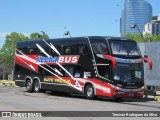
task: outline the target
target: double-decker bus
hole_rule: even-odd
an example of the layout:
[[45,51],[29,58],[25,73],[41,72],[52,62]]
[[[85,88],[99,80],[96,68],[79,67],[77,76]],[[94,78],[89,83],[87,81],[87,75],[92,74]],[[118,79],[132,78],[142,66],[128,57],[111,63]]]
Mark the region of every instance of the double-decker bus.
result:
[[17,42],[15,56],[14,78],[16,85],[22,87],[26,87],[28,92],[37,92],[49,90],[52,91],[61,91],[69,93],[77,94],[81,94],[85,95],[88,99],[92,99],[96,96],[100,96],[113,98],[117,99],[133,97],[131,98],[139,98],[143,97],[144,76],[143,61],[147,61],[150,69],[152,69],[152,61],[146,57],[142,57],[139,48],[137,44],[134,40],[125,38],[114,37],[92,36],[87,37],[65,38],[58,39],[40,40]]

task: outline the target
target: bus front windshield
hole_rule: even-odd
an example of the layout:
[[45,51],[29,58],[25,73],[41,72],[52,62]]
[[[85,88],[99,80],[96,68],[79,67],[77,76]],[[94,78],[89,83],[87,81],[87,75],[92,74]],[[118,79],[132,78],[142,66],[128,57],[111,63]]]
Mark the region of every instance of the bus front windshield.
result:
[[114,80],[118,81],[129,82],[140,82],[142,79],[142,75],[141,66],[140,62],[139,64],[120,64],[120,62],[114,70],[113,69],[114,76]]
[[127,41],[121,40],[123,41],[114,40],[110,40],[110,44],[111,50],[113,55],[117,55],[130,56],[140,56],[140,54],[141,56],[140,51],[136,42],[132,41]]

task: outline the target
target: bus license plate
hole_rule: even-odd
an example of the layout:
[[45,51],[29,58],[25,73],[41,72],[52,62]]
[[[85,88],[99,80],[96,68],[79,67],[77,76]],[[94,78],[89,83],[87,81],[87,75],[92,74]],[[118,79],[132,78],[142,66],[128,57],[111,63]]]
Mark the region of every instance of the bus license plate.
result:
[[135,96],[134,95],[134,93],[129,93],[129,97]]

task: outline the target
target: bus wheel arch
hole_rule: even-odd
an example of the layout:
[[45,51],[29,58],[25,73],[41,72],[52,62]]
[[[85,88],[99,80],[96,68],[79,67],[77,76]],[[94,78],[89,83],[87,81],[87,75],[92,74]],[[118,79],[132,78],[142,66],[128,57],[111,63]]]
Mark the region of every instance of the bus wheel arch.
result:
[[87,99],[94,99],[95,97],[95,91],[94,87],[92,83],[86,83],[84,87],[84,93]]
[[26,77],[25,82],[25,86],[27,91],[29,92],[33,92],[33,81],[31,77]]

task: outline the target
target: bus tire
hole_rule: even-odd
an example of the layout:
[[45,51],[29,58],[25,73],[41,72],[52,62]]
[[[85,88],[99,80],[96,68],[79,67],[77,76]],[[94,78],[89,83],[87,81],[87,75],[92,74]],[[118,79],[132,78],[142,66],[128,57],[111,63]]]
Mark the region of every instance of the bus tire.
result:
[[38,93],[38,92],[42,91],[40,89],[40,84],[38,80],[35,80],[33,84],[33,91]]
[[92,85],[90,84],[86,86],[85,91],[85,95],[87,99],[93,100],[95,96],[94,95],[94,89]]
[[29,78],[26,82],[26,90],[29,92],[33,92],[33,88],[32,83],[30,79]]

